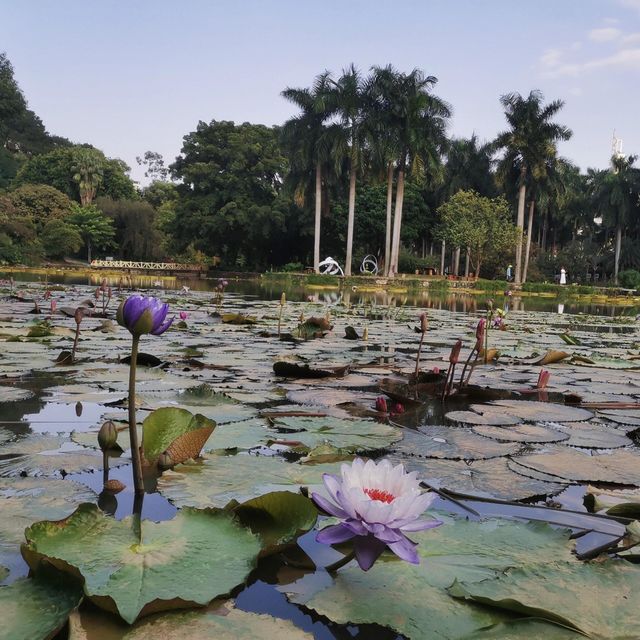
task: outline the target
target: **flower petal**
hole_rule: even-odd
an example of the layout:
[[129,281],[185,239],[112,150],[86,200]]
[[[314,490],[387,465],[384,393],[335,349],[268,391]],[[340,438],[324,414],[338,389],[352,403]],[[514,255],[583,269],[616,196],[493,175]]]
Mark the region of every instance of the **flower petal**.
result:
[[386,545],[372,536],[362,537],[355,538],[354,544],[354,548],[356,559],[361,569],[365,571],[368,571],[386,548]]
[[389,549],[399,557],[408,562],[414,564],[419,564],[420,560],[416,548],[416,544],[404,537],[400,541],[391,543],[388,544]]
[[328,545],[342,543],[355,537],[355,534],[347,527],[342,524],[338,524],[329,526],[319,532],[316,537],[316,541]]
[[418,520],[408,523],[404,526],[400,527],[402,531],[407,531],[409,532],[425,530],[437,527],[443,524],[443,522],[438,520]]
[[152,334],[157,336],[160,335],[166,331],[173,323],[176,317],[172,317],[171,319],[162,324],[158,327],[150,332],[152,333]]
[[343,518],[347,518],[348,514],[343,510],[339,507],[320,495],[313,492],[311,496],[313,502],[322,510],[327,513],[336,517]]

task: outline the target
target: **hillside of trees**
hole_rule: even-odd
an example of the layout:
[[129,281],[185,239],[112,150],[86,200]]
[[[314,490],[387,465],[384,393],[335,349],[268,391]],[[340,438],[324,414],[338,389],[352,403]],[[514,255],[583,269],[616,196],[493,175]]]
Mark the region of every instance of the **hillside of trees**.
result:
[[160,155],[149,150],[137,158],[151,184],[142,188],[130,179],[130,168],[120,159],[107,157],[100,149],[50,134],[21,91],[8,57],[0,52],[0,264],[35,264],[67,258],[88,260],[108,254],[124,259],[148,260],[165,259],[206,262],[217,256],[224,270],[303,269],[331,256],[344,266],[345,274],[357,273],[364,255],[374,254],[388,276],[444,264],[451,273],[480,273],[485,277],[504,277],[506,265],[513,264],[516,281],[551,280],[563,265],[574,281],[601,280],[628,282],[640,268],[640,175],[635,156],[614,155],[609,169],[583,171],[558,155],[558,144],[573,134],[562,120],[562,100],[547,101],[537,90],[524,97],[515,93],[496,98],[496,107],[505,113],[505,128],[493,141],[453,138],[447,135],[454,107],[436,94],[437,79],[416,69],[407,73],[388,67],[374,67],[365,75],[351,65],[336,75],[326,72],[312,79],[309,87],[283,89],[282,96],[296,107],[297,114],[279,127],[224,121],[199,122],[184,138],[180,155],[168,166]]

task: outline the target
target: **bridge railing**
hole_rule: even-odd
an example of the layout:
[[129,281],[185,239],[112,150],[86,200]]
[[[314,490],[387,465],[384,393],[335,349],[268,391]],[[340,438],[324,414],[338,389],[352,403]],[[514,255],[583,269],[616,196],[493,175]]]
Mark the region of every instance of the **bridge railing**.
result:
[[150,270],[161,271],[202,271],[206,269],[202,264],[189,264],[169,262],[149,262],[133,261],[111,260],[92,260],[90,266],[94,268],[125,269]]

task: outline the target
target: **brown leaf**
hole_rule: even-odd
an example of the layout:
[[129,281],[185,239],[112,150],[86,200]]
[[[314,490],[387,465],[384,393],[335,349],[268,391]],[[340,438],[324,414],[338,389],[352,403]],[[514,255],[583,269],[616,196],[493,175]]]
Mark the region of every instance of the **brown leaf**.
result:
[[187,460],[198,457],[204,445],[213,431],[215,427],[205,427],[191,431],[177,438],[166,451],[176,465]]

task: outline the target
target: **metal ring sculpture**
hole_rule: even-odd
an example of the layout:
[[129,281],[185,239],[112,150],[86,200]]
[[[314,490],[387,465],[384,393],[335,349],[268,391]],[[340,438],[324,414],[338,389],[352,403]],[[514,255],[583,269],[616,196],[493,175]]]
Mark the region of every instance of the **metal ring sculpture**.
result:
[[379,269],[376,257],[370,254],[365,256],[363,260],[359,271],[363,274],[378,275]]
[[319,263],[320,273],[327,275],[339,275],[344,276],[344,273],[337,261],[330,257],[327,257],[326,259]]

